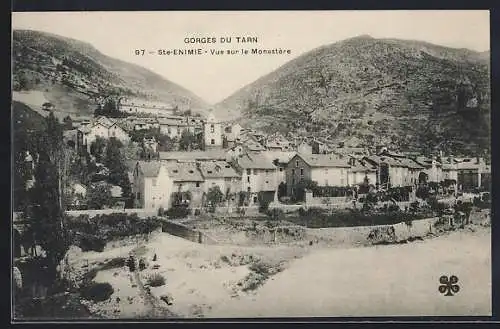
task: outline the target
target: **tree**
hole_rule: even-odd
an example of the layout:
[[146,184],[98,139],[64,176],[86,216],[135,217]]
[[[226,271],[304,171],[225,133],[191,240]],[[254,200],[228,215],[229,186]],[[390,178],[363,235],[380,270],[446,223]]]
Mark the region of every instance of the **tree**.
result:
[[224,201],[225,198],[223,193],[218,185],[215,186],[210,188],[209,189],[207,193],[206,198],[208,205],[212,212],[214,212],[217,206]]
[[281,182],[278,187],[278,199],[287,195],[287,184],[283,182]]
[[124,157],[121,151],[122,143],[118,139],[114,138],[110,138],[107,142],[106,150],[104,159],[103,163],[109,170],[109,176],[108,180],[110,184],[119,185],[123,180],[126,176],[128,180],[127,172],[127,168]]
[[87,193],[87,204],[89,209],[101,209],[105,206],[110,206],[112,198],[110,187],[108,184],[96,184],[91,186]]
[[63,119],[64,126],[64,130],[69,130],[73,129],[73,125],[71,117],[69,115],[67,116]]
[[179,143],[179,149],[183,151],[189,151],[194,148],[196,143],[196,136],[189,131],[187,129],[182,132],[181,137]]
[[102,163],[104,159],[104,152],[106,145],[107,144],[105,139],[101,137],[97,136],[95,140],[91,143],[90,147],[90,151],[91,155],[93,155],[98,163]]
[[31,192],[32,208],[28,215],[36,242],[43,248],[46,253],[45,261],[47,268],[47,273],[52,280],[56,280],[57,267],[64,256],[69,247],[69,241],[67,232],[65,229],[65,220],[63,211],[64,207],[62,196],[64,195],[65,179],[65,169],[64,171],[65,156],[62,137],[62,127],[51,112],[47,119],[46,129],[38,139],[38,162],[35,171],[35,183]]
[[[122,143],[117,139],[112,137],[108,141],[106,149],[106,155],[104,161],[105,166],[109,169],[109,175],[108,182],[112,184],[120,186],[122,189],[122,196],[127,199],[130,199],[131,189],[130,181],[128,175],[128,170],[127,166],[125,162],[125,158],[121,151]],[[130,205],[130,201],[128,201],[126,205]]]
[[161,134],[158,137],[158,143],[159,143],[158,147],[159,151],[163,152],[167,152],[172,151],[175,149],[175,140],[171,138],[167,135]]

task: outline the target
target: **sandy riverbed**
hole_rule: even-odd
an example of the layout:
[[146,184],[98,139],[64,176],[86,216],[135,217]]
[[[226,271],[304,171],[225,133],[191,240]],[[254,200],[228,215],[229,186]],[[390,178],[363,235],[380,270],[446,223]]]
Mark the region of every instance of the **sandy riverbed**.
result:
[[[243,247],[227,245],[201,245],[164,233],[158,233],[142,248],[141,253],[148,263],[147,269],[140,272],[141,282],[147,283],[148,277],[157,272],[167,280],[165,285],[151,288],[151,294],[158,299],[167,294],[173,303],[166,308],[179,316],[186,317],[360,316],[395,315],[491,315],[491,267],[490,228],[475,225],[470,228],[446,234],[442,236],[406,244],[352,248],[335,248],[281,245],[275,246]],[[98,305],[108,316],[126,318],[147,316],[152,313],[138,288],[129,277],[128,268],[100,271],[95,280],[101,282],[108,282],[116,289],[111,299]],[[453,274],[459,277],[460,292],[452,297],[446,297],[438,292],[439,276]],[[95,260],[120,256],[127,257],[132,247],[109,248],[104,253],[82,253],[80,257]],[[265,275],[260,274],[256,264],[265,264]],[[155,253],[158,260],[152,261]]]

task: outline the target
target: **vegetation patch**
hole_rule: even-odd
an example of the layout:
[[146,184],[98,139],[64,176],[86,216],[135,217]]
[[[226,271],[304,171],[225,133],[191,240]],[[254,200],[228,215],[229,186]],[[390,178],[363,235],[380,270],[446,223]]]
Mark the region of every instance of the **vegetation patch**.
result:
[[157,287],[165,285],[166,281],[164,277],[160,274],[158,273],[157,273],[150,275],[147,279],[147,284],[152,287]]
[[113,287],[108,283],[99,283],[93,282],[80,288],[80,293],[83,298],[89,300],[96,302],[101,302],[109,299],[114,291]]

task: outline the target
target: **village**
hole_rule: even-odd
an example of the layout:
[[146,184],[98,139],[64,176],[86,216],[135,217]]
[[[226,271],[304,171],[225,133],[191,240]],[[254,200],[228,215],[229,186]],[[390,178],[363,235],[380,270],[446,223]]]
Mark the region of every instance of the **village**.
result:
[[[430,156],[402,152],[381,146],[373,149],[332,144],[323,139],[267,134],[243,127],[239,123],[219,121],[210,110],[206,116],[165,104],[150,104],[124,99],[110,100],[97,106],[94,117],[65,117],[61,120],[64,169],[59,171],[60,203],[64,208],[71,245],[58,269],[67,288],[64,296],[77,296],[78,307],[85,305],[84,315],[117,318],[142,316],[157,317],[187,316],[193,317],[225,315],[232,306],[227,301],[248,298],[276,274],[285,270],[294,259],[304,257],[318,248],[338,249],[383,244],[406,243],[471,226],[483,232],[489,220],[491,165],[481,157],[460,157],[440,153]],[[31,204],[26,210],[14,212],[16,268],[20,269],[31,300],[50,302],[46,286],[28,267],[46,251],[31,238],[29,219]],[[28,175],[25,186],[28,191],[36,186],[36,168],[40,166],[40,155],[26,151],[24,162]],[[50,121],[57,109],[51,104],[42,104],[40,111]],[[203,276],[208,271],[218,271],[222,279],[211,281]],[[165,286],[165,277],[177,284]],[[197,283],[211,285],[187,289]],[[177,265],[164,268],[165,262]]]
[[[211,113],[208,117],[175,115],[159,105],[138,105],[124,103],[120,110],[129,116],[119,119],[100,116],[88,119],[73,120],[70,129],[64,131],[65,145],[80,154],[88,153],[100,170],[106,171],[104,164],[97,162],[93,152],[97,141],[116,139],[126,148],[133,148],[136,152],[127,154],[126,163],[133,201],[131,208],[155,210],[167,210],[179,204],[188,205],[192,213],[197,209],[202,210],[207,207],[207,194],[215,189],[224,196],[217,206],[225,207],[227,211],[235,211],[239,207],[258,207],[259,203],[272,203],[277,207],[299,202],[306,202],[304,189],[309,182],[314,182],[314,198],[307,201],[322,204],[329,197],[333,203],[352,205],[357,196],[366,192],[406,188],[414,202],[419,186],[435,186],[440,195],[457,196],[464,193],[488,191],[491,178],[491,167],[484,159],[477,157],[466,158],[440,154],[428,157],[417,154],[402,153],[382,147],[374,150],[357,147],[336,147],[318,139],[306,138],[290,140],[278,133],[269,135],[241,127],[238,123],[219,122]],[[86,185],[76,181],[73,186],[75,197],[69,206],[78,209],[93,209],[85,206]],[[119,207],[119,203],[102,205],[107,208]],[[121,198],[119,192],[114,194],[116,201]],[[111,186],[113,192],[120,189],[115,186]],[[32,157],[28,154],[27,161],[32,161]]]

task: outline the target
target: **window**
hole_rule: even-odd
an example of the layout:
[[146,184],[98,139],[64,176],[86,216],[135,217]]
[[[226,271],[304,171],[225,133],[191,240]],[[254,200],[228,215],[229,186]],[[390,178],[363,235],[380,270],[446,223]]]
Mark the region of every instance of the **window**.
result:
[[198,182],[196,182],[196,187],[200,187],[200,183]]
[[304,170],[302,167],[300,170],[300,175],[303,176],[304,174]]
[[247,189],[247,193],[248,191],[250,194],[251,190],[251,187],[248,187]]
[[141,195],[140,192],[137,192],[137,199],[140,200],[141,199]]
[[254,197],[253,200],[254,203],[257,203],[258,201],[257,197]]
[[293,177],[292,180],[292,184],[295,184],[295,177]]
[[157,179],[152,179],[152,186],[156,186],[157,184]]
[[213,139],[211,139],[211,143],[212,145],[215,144],[215,140]]
[[265,180],[267,181],[264,183],[269,184],[269,181]]
[[292,169],[291,172],[292,176],[296,175],[295,174],[295,169]]
[[246,172],[247,170],[247,175],[251,175],[251,169],[247,169]]
[[296,163],[296,167],[300,166],[299,165],[299,161],[297,159]]
[[282,172],[283,170],[282,166],[281,168],[280,166],[279,171]]
[[213,133],[214,133],[215,129],[214,128],[214,124],[211,124],[210,128],[210,132]]
[[250,183],[250,176],[247,176],[247,182]]

